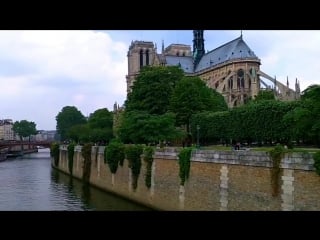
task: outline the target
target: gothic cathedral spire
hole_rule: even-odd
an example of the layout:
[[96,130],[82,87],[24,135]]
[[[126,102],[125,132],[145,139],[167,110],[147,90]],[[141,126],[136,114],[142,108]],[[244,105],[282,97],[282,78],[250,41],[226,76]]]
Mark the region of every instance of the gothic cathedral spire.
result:
[[193,30],[193,36],[194,34],[193,43],[193,51],[194,65],[196,66],[199,62],[202,57],[205,53],[204,42],[203,34],[204,30]]

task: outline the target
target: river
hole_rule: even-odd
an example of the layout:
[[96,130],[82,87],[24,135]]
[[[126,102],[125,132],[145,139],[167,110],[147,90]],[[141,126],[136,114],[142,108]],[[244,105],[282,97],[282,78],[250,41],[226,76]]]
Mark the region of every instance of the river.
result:
[[8,159],[4,162],[0,162],[0,211],[144,211],[150,209],[114,195],[105,192],[93,187],[83,187],[82,182],[52,168],[49,149],[39,149],[39,153],[26,154],[22,157],[12,159]]

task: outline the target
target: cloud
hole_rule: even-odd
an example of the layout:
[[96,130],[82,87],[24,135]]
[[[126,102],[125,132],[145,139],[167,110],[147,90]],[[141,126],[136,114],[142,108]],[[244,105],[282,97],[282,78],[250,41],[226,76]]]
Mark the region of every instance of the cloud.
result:
[[299,31],[280,30],[276,31],[244,31],[244,39],[255,52],[261,60],[262,64],[260,69],[271,76],[276,76],[279,81],[285,84],[288,75],[290,89],[295,87],[296,77],[299,81],[301,90],[302,91],[312,84],[320,84],[320,80],[317,79],[318,71],[320,68],[320,63],[318,60],[320,53],[319,43],[320,39],[320,31]]
[[111,111],[115,100],[122,105],[126,96],[126,84],[125,77],[127,68],[126,61],[127,44],[120,41],[113,41],[107,32],[87,31],[53,31],[0,31],[0,64],[0,80],[2,84],[1,88],[0,101],[3,103],[0,108],[0,118],[11,118],[15,121],[24,119],[36,122],[38,129],[55,129],[56,122],[55,117],[64,106],[71,105],[75,106],[85,115],[105,106]]

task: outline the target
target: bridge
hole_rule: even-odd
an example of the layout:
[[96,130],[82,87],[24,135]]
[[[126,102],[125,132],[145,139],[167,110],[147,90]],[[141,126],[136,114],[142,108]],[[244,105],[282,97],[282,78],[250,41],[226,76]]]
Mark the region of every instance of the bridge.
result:
[[10,150],[8,151],[17,151],[21,150],[21,146],[23,146],[23,149],[27,150],[28,149],[34,149],[43,147],[44,148],[48,148],[50,147],[53,140],[39,141],[22,141],[11,140],[7,141],[0,141],[0,148],[5,147],[6,147]]

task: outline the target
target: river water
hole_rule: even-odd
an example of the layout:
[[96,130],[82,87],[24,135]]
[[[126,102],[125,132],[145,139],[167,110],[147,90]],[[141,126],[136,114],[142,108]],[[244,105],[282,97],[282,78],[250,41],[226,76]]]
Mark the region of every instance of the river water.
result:
[[52,168],[49,149],[39,149],[38,153],[27,154],[21,157],[0,162],[0,211],[96,211],[141,211],[150,209],[114,195],[102,191],[93,187],[84,187],[81,181],[73,178]]

